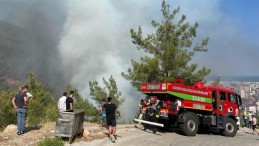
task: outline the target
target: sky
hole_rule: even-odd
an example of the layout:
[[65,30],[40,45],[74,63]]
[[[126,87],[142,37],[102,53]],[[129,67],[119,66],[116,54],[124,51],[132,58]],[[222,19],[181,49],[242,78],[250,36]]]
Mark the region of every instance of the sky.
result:
[[[132,88],[129,82],[121,77],[121,72],[126,72],[131,65],[131,59],[139,59],[143,54],[132,44],[130,34],[130,28],[137,29],[140,24],[144,34],[149,34],[155,32],[151,25],[152,20],[161,20],[161,0],[137,0],[71,0],[63,1],[55,0],[55,5],[53,5],[51,0],[22,0],[18,1],[0,0],[0,19],[29,30],[33,26],[35,32],[42,34],[52,40],[53,33],[55,33],[53,40],[57,45],[52,46],[57,52],[58,56],[45,60],[52,60],[59,57],[58,65],[54,64],[49,66],[49,70],[58,69],[63,73],[62,78],[67,82],[78,88],[82,95],[90,99],[88,87],[89,81],[94,80],[101,81],[103,77],[107,78],[112,75],[116,80],[119,88],[126,100],[121,109],[125,111],[124,120],[128,118],[132,118],[138,109],[138,102],[144,95],[140,94],[136,89]],[[204,37],[209,37],[208,53],[196,53],[191,63],[196,63],[201,67],[211,68],[211,75],[216,76],[254,76],[259,75],[259,69],[257,65],[259,61],[259,0],[167,0],[172,10],[179,6],[181,10],[179,14],[186,14],[188,23],[193,24],[197,21],[199,24],[198,32],[194,44],[200,42]],[[60,80],[60,76],[53,77]],[[48,76],[54,76],[50,74],[45,74]]]
[[224,0],[226,1],[222,1],[221,8],[222,11],[231,17],[232,17],[238,21],[242,27],[246,30],[247,36],[252,36],[251,39],[255,39],[258,43],[259,39],[258,37],[259,31],[258,27],[259,25],[259,2],[258,0],[247,0],[249,1],[241,0],[237,0],[239,1],[233,0]]
[[259,75],[259,70],[257,66],[257,62],[259,61],[259,39],[258,37],[259,31],[258,27],[259,19],[258,11],[259,13],[259,2],[255,0],[251,0],[247,1],[243,0],[217,0],[209,1],[203,0],[193,1],[184,0],[180,1],[175,1],[171,3],[179,4],[182,10],[182,12],[186,14],[190,21],[197,21],[200,25],[198,33],[198,38],[206,37],[206,36],[210,38],[208,47],[209,51],[207,53],[199,54],[195,56],[193,61],[201,66],[205,66],[212,69],[211,75],[222,76],[252,76]]

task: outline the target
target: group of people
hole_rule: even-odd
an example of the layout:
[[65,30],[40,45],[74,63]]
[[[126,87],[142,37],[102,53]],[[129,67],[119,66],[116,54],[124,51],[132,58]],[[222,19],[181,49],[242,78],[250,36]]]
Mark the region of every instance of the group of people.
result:
[[160,97],[160,99],[159,99],[155,96],[148,96],[144,99],[141,99],[139,103],[139,112],[141,117],[141,109],[142,111],[143,107],[147,107],[160,108],[166,107],[170,106],[171,102],[167,96],[165,97]]
[[251,134],[255,134],[255,131],[259,136],[259,132],[256,130],[257,120],[254,114],[250,113],[246,114],[248,113],[244,110],[243,109],[242,117],[243,115],[244,127],[247,127],[253,129],[253,133]]
[[59,112],[65,112],[63,111],[69,112],[73,112],[74,108],[74,103],[73,99],[74,95],[74,91],[70,91],[69,94],[70,92],[69,96],[67,96],[67,92],[64,92],[62,97],[58,100],[58,108]]
[[[32,94],[29,93],[29,87],[27,86],[22,86],[24,87],[19,87],[18,92],[13,98],[12,101],[13,106],[16,110],[17,114],[17,125],[18,132],[16,134],[21,135],[25,133],[25,124],[27,113],[27,108],[29,103],[33,98]],[[114,143],[116,139],[115,135],[116,129],[116,119],[115,112],[118,112],[120,118],[120,116],[121,116],[117,106],[113,103],[112,102],[112,98],[108,96],[107,101],[105,100],[102,102],[100,110],[102,114],[102,120],[106,120],[109,132],[109,139]],[[74,95],[74,91],[70,91],[68,96],[66,92],[64,92],[62,97],[58,100],[58,108],[59,112],[73,112],[74,110],[74,103],[73,99]]]
[[25,124],[27,113],[27,111],[28,103],[32,100],[33,96],[27,91],[29,91],[29,87],[27,86],[22,86],[24,87],[19,87],[18,92],[12,100],[13,107],[16,109],[17,115],[17,133],[19,135],[21,135],[25,133]]
[[[103,100],[101,104],[100,111],[102,113],[101,118],[101,128],[104,120],[106,120],[108,128],[109,134],[109,139],[113,142],[115,142],[116,138],[115,136],[116,128],[116,119],[115,112],[118,112],[120,117],[120,113],[117,107],[113,102],[112,104],[112,99],[111,97],[107,97],[107,103],[106,100]],[[58,108],[59,112],[73,112],[74,108],[74,104],[73,99],[74,95],[74,91],[70,91],[70,93],[68,97],[66,92],[64,92],[62,97],[59,99],[58,104]]]

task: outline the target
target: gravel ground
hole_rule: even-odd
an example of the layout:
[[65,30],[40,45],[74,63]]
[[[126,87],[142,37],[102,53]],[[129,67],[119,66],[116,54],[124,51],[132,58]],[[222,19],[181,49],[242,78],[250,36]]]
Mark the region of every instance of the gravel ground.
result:
[[[179,134],[179,130],[175,129],[171,129],[170,131],[160,131],[156,134],[153,134],[151,130],[143,131],[141,126],[136,127],[138,128],[122,128],[117,130],[117,135],[118,135],[116,143],[112,143],[107,137],[100,139],[88,142],[84,142],[76,143],[72,144],[72,146],[101,146],[259,146],[259,135],[252,135],[252,129],[245,129],[241,128],[237,133],[235,137],[227,137],[223,136],[216,132],[211,132],[203,134],[198,134],[194,137],[189,137]],[[66,144],[68,146],[71,144]]]

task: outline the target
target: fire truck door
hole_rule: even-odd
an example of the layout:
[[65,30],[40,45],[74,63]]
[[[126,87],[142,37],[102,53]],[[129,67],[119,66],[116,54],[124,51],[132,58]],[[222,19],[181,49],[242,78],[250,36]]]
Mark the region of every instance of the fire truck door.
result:
[[237,115],[237,111],[238,105],[236,97],[234,93],[228,93],[224,91],[220,91],[220,100],[222,104],[221,105],[223,106],[218,105],[220,106],[218,107],[223,109],[220,111],[223,111],[223,115],[225,115],[229,113],[235,115]]
[[217,108],[217,102],[218,104],[217,99],[217,94],[216,90],[213,90],[212,93],[212,104],[213,110],[216,110]]
[[238,116],[238,103],[236,94],[232,93],[227,93],[227,101],[226,101],[228,105],[228,113],[232,113],[233,115]]
[[219,91],[219,101],[218,105],[219,113],[223,114],[223,115],[227,114],[227,104],[228,106],[226,99],[226,92],[224,91]]
[[221,92],[218,90],[213,90],[211,96],[212,94],[212,104],[214,113],[216,113],[218,115],[223,115],[224,106],[223,104],[225,100],[225,95],[224,93],[226,92]]

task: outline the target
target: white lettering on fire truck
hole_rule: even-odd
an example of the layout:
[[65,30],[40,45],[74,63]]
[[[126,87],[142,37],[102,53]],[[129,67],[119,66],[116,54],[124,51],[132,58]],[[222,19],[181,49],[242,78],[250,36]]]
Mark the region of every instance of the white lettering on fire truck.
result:
[[200,109],[205,109],[205,105],[195,104],[193,104],[193,108]]
[[199,94],[206,95],[206,97],[209,93],[206,91],[195,90],[191,89],[185,88],[174,86],[172,86],[173,91],[174,90],[178,90],[187,92]]
[[162,90],[166,90],[166,84],[162,84]]
[[160,85],[147,85],[147,89],[160,89]]
[[205,98],[197,96],[192,96],[192,100],[201,102],[205,102]]

